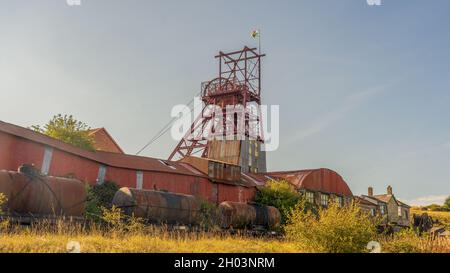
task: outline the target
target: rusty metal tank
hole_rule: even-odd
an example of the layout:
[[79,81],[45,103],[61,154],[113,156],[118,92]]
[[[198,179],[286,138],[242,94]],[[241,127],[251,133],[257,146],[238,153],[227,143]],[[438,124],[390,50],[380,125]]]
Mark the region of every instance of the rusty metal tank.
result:
[[113,199],[112,204],[123,210],[125,214],[130,216],[133,215],[145,219],[149,222],[154,223],[160,223],[184,225],[198,225],[200,221],[201,201],[197,198],[191,195],[187,195],[151,190],[141,190],[125,187],[117,191]]
[[0,192],[6,196],[7,200],[3,210],[11,214],[42,216],[68,216],[81,217],[85,211],[85,204],[87,196],[85,185],[79,180],[47,176],[42,176],[36,170],[22,166],[18,172],[10,171],[0,171]]
[[270,230],[277,228],[281,222],[281,215],[278,209],[274,207],[255,204],[249,204],[226,201],[220,204],[218,210],[219,212],[220,226],[225,229],[232,228],[238,228],[236,229],[246,228],[263,227]]

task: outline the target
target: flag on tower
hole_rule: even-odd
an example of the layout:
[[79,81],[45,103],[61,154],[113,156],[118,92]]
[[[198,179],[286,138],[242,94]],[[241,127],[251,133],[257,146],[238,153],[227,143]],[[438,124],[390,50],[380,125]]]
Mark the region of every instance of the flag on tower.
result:
[[259,30],[253,30],[251,33],[251,37],[253,38],[257,38],[261,35],[260,34]]

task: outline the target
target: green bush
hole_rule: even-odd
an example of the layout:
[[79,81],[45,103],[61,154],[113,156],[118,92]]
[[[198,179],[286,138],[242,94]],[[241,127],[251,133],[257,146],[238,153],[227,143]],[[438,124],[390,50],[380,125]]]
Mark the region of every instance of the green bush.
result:
[[305,210],[304,201],[295,207],[289,214],[285,230],[287,238],[297,242],[310,251],[315,252],[348,253],[367,252],[366,248],[368,243],[376,238],[376,225],[369,215],[361,211],[358,205],[353,203],[341,209],[338,204],[332,202],[328,208],[318,208],[317,215],[309,210]]
[[101,207],[102,214],[101,219],[106,225],[107,227],[108,234],[114,236],[126,234],[128,235],[133,234],[138,234],[143,232],[145,228],[144,220],[141,218],[135,217],[134,214],[132,216],[128,216],[123,214],[121,209],[116,207],[114,205],[110,208]]
[[208,230],[218,229],[217,223],[218,221],[218,217],[217,210],[218,208],[216,204],[206,201],[202,201],[201,205],[200,214],[200,226],[205,229]]
[[115,182],[107,181],[102,184],[93,186],[87,185],[87,198],[88,198],[86,210],[87,218],[92,219],[98,219],[102,214],[102,208],[108,208],[108,209],[112,207],[112,201],[115,194],[119,189],[119,187]]
[[421,238],[411,229],[404,229],[399,232],[395,233],[392,238],[386,237],[382,242],[382,251],[392,253],[417,253],[422,251],[420,247],[421,243]]
[[[4,193],[0,193],[0,214],[3,214],[3,207],[6,203],[7,201],[7,199]],[[0,232],[6,229],[9,223],[9,221],[7,220],[0,220]]]
[[0,193],[0,214],[3,213],[3,207],[4,205],[7,201],[7,199],[4,193]]
[[290,183],[286,181],[277,181],[273,180],[266,183],[265,187],[259,190],[255,198],[255,202],[261,204],[276,207],[280,211],[282,218],[282,223],[286,223],[285,222],[290,211],[293,208],[302,200],[302,195],[296,191],[294,187]]

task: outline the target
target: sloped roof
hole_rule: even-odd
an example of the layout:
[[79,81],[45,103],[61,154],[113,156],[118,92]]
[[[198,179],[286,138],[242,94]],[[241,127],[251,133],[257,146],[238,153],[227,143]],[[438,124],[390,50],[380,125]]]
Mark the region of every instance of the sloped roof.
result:
[[370,206],[375,206],[376,208],[377,204],[370,201],[362,197],[358,196],[354,196],[356,202],[358,202],[358,203]]
[[377,199],[386,203],[388,203],[392,197],[393,199],[394,197],[395,202],[396,201],[395,197],[393,195],[389,194],[383,194],[379,195],[374,195],[373,197]]
[[329,193],[337,194],[347,196],[353,196],[353,195],[348,185],[338,173],[332,170],[324,168],[319,169],[299,170],[295,171],[277,172],[271,172],[267,173],[267,176],[274,177],[286,180],[292,184],[298,189],[304,189]]
[[96,150],[108,152],[119,153],[124,154],[124,152],[114,139],[105,128],[96,128],[98,129],[94,129],[88,130],[88,134],[94,138],[94,147]]
[[374,196],[363,195],[360,197],[374,204],[384,203],[386,204],[387,202],[381,200],[374,197]]
[[396,198],[395,197],[394,195],[388,194],[382,194],[380,195],[374,195],[373,197],[383,202],[388,203],[392,197],[397,204],[397,205],[406,207],[410,208],[410,206],[402,202]]
[[52,147],[59,150],[109,166],[114,167],[122,168],[145,171],[150,171],[203,177],[207,178],[207,176],[200,173],[185,163],[169,161],[153,158],[107,152],[97,151],[93,152],[85,150],[63,142],[32,130],[8,123],[0,121],[0,131],[9,134],[38,143]]
[[270,180],[285,180],[289,182],[298,189],[304,189],[347,196],[354,196],[347,184],[338,173],[329,169],[321,168],[319,169],[314,169],[290,171],[260,173],[256,174],[250,173],[245,173],[249,178],[256,181],[260,184],[264,184]]
[[398,205],[410,208],[410,206],[404,203],[399,200],[397,200]]

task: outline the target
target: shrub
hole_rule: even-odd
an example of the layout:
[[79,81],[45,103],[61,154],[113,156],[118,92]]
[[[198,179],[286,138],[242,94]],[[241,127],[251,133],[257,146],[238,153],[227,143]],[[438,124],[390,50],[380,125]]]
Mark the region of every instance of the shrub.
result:
[[382,252],[399,253],[417,253],[422,251],[420,247],[421,243],[421,238],[411,229],[406,229],[398,232],[394,234],[393,238],[386,237],[382,242]]
[[212,230],[217,228],[217,222],[218,218],[217,211],[217,205],[214,204],[207,201],[203,201],[201,204],[200,215],[200,226],[205,229],[208,230]]
[[302,199],[302,195],[296,191],[294,187],[290,183],[286,181],[277,181],[273,180],[266,183],[265,187],[259,190],[255,198],[255,202],[265,205],[272,206],[276,207],[280,211],[282,218],[282,223],[285,223],[288,215],[291,209],[295,207]]
[[[3,214],[3,207],[4,205],[7,201],[7,199],[4,193],[0,193],[0,215]],[[1,220],[0,218],[0,231],[2,231],[6,229],[9,224],[9,221],[7,220]]]
[[3,212],[3,207],[4,205],[7,201],[7,199],[4,193],[0,193],[0,214],[4,213]]
[[310,251],[315,252],[348,253],[365,252],[368,243],[376,238],[376,231],[375,224],[368,214],[362,212],[357,204],[353,203],[341,209],[338,204],[332,202],[328,208],[318,208],[317,215],[309,210],[305,210],[304,201],[295,207],[288,215],[288,221],[285,230],[287,238],[296,241],[301,244]]
[[102,212],[102,217],[100,218],[104,221],[108,228],[108,233],[114,236],[117,235],[121,235],[125,233],[130,234],[134,234],[141,233],[144,229],[145,225],[143,219],[133,216],[127,216],[122,213],[121,209],[116,207],[113,205],[110,209],[103,207],[101,208]]
[[101,216],[102,212],[102,207],[107,208],[112,208],[112,201],[116,192],[119,190],[119,186],[115,183],[110,181],[107,181],[102,184],[93,186],[87,185],[87,196],[88,200],[86,209],[87,217],[91,219],[97,219]]

